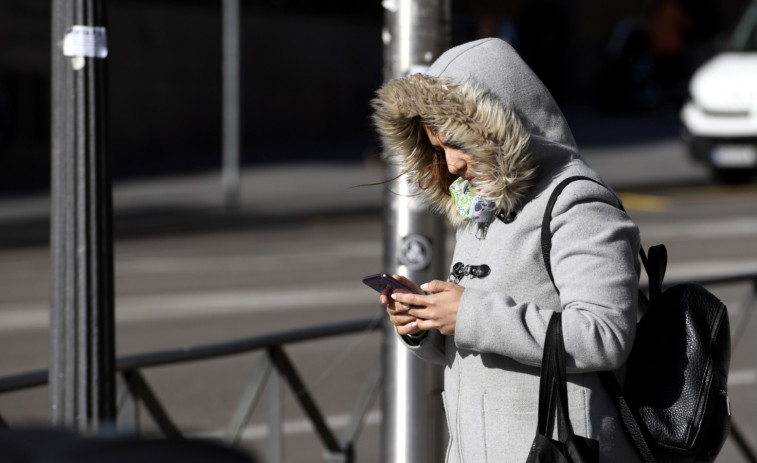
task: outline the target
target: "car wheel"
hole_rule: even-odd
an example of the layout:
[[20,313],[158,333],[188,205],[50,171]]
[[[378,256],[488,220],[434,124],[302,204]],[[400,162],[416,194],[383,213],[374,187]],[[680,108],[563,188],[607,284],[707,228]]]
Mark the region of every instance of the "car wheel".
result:
[[721,183],[730,184],[738,184],[745,183],[749,180],[751,176],[751,172],[747,170],[741,169],[731,169],[713,168],[713,172],[715,179]]

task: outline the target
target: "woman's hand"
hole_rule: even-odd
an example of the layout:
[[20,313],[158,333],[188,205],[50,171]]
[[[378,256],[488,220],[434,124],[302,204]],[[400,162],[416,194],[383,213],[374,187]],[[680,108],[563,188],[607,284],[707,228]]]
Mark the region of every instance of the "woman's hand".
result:
[[[387,311],[391,323],[397,328],[398,334],[403,335],[419,333],[421,330],[414,325],[416,321],[416,317],[408,315],[409,306],[396,302],[391,297],[392,291],[389,289],[380,295],[380,304],[387,304]],[[421,293],[424,292],[415,283],[402,276],[395,274],[394,278]]]
[[393,292],[391,296],[395,303],[388,305],[387,310],[393,323],[397,328],[399,334],[410,334],[435,329],[445,335],[454,334],[459,306],[464,288],[457,284],[438,280],[434,280],[428,283],[421,285],[421,289],[431,293],[427,295]]

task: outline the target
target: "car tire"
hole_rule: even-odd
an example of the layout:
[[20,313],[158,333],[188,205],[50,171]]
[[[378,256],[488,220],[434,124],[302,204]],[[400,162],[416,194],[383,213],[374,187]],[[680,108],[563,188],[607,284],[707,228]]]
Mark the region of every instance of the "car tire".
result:
[[714,168],[713,166],[713,175],[718,182],[726,184],[742,184],[748,182],[752,174],[750,171],[742,169],[730,169]]

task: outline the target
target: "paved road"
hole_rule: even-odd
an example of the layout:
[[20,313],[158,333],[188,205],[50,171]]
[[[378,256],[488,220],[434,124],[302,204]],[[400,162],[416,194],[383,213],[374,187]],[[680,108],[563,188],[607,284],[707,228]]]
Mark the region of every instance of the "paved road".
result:
[[[232,217],[219,212],[222,200],[212,174],[168,181],[122,184],[116,190],[117,215],[116,274],[119,355],[220,341],[375,315],[379,310],[373,293],[359,282],[359,276],[381,271],[380,187],[346,188],[375,180],[379,174],[371,165],[310,165],[270,166],[246,173],[245,194],[241,209]],[[757,270],[757,185],[730,187],[710,185],[705,172],[687,162],[681,146],[673,139],[619,147],[593,147],[585,151],[586,157],[620,193],[628,210],[641,227],[644,244],[666,243],[670,254],[669,279]],[[48,249],[29,233],[25,240],[19,223],[32,227],[44,226],[45,198],[19,198],[0,204],[0,224],[19,245],[0,248],[0,375],[46,367],[49,346],[46,333],[49,278]],[[219,361],[193,363],[147,371],[147,377],[180,428],[202,435],[215,435],[223,429],[260,356],[250,353]],[[380,352],[380,335],[374,331],[292,346],[289,352],[319,404],[337,426],[344,424],[361,384]],[[757,449],[757,428],[755,320],[749,320],[732,356],[731,396],[738,423]],[[320,444],[308,431],[293,394],[284,395],[288,462],[320,461]],[[0,413],[10,424],[45,422],[47,392],[42,388],[0,396]],[[357,450],[358,462],[378,462],[378,407],[369,417]],[[260,405],[245,432],[244,445],[265,454],[265,406]],[[734,284],[714,290],[730,306],[734,318],[748,289],[745,284]],[[730,443],[719,461],[743,461]],[[147,198],[153,208],[139,208]],[[293,205],[277,208],[276,202]]]

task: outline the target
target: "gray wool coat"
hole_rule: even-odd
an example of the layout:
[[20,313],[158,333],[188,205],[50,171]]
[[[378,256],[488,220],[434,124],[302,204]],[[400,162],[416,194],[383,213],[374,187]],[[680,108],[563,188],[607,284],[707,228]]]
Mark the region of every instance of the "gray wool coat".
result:
[[423,184],[423,164],[432,161],[424,137],[419,135],[423,123],[432,125],[474,158],[477,185],[482,187],[487,199],[509,218],[482,225],[462,221],[447,193],[431,187],[424,190],[431,207],[444,214],[457,229],[457,241],[451,264],[488,265],[492,271],[485,277],[450,278],[464,287],[453,336],[431,331],[417,344],[406,338],[407,347],[424,360],[444,365],[444,401],[450,436],[447,463],[525,462],[536,431],[540,366],[547,324],[553,311],[563,311],[563,329],[568,361],[568,391],[570,415],[575,433],[600,440],[601,462],[639,461],[621,426],[617,412],[595,371],[622,370],[634,339],[637,317],[639,232],[636,226],[618,206],[618,199],[610,189],[588,181],[572,182],[561,194],[553,210],[551,264],[559,295],[555,290],[544,267],[540,244],[541,222],[549,195],[557,183],[568,176],[583,175],[602,181],[581,158],[564,117],[544,86],[509,45],[499,39],[485,39],[453,48],[441,56],[424,75],[413,75],[386,83],[374,101],[374,120],[391,159],[410,169],[411,179]]

